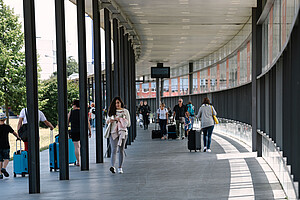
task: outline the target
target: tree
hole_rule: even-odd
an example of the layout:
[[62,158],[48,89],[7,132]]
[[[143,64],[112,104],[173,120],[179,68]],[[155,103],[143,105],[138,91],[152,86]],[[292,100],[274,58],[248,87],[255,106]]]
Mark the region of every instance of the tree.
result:
[[[40,86],[39,89],[39,105],[40,109],[45,115],[48,121],[52,123],[54,127],[57,126],[58,122],[58,92],[57,79],[55,78],[51,78],[51,79],[43,81]],[[75,99],[79,99],[79,87],[78,82],[75,82],[71,80],[70,79],[67,83],[68,105],[68,111],[72,106],[72,101]],[[41,126],[45,126],[42,123]]]
[[[78,73],[79,71],[78,64],[75,59],[71,56],[69,56],[67,60],[66,68],[67,72],[67,75],[68,77],[74,73]],[[53,77],[56,77],[57,76],[57,72],[53,72]]]
[[9,123],[8,107],[11,107],[13,111],[19,112],[21,108],[25,106],[26,100],[26,80],[25,55],[22,50],[24,43],[24,36],[22,32],[22,26],[18,21],[18,17],[14,15],[13,11],[0,0],[0,105],[5,104],[6,114],[8,117],[7,123]]

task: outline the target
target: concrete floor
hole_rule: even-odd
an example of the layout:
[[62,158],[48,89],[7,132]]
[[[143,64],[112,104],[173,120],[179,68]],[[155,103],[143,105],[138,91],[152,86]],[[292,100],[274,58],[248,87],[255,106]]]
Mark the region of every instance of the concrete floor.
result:
[[13,178],[12,161],[9,165],[8,170],[11,176],[0,181],[0,199],[99,199],[103,200],[138,199],[148,200],[167,199],[173,200],[196,199],[284,199],[285,195],[273,172],[261,158],[256,158],[255,154],[250,152],[245,146],[230,138],[214,133],[211,147],[212,153],[196,152],[190,152],[187,148],[187,140],[151,140],[151,130],[145,131],[137,127],[138,131],[138,135],[134,143],[125,150],[127,155],[123,166],[124,174],[111,174],[109,170],[110,165],[110,161],[107,157],[104,164],[95,164],[95,143],[94,134],[90,141],[90,171],[80,171],[80,167],[70,166],[70,180],[66,181],[59,181],[59,172],[49,172],[48,149],[40,153],[41,165],[41,194],[28,194],[28,177],[23,178],[21,177]]

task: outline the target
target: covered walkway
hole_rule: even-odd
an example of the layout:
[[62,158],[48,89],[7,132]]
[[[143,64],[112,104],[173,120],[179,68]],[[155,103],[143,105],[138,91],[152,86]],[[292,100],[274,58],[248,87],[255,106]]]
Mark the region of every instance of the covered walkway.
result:
[[[213,134],[212,153],[194,152],[190,153],[187,149],[187,140],[171,140],[165,141],[151,139],[151,130],[145,131],[137,127],[138,135],[134,143],[126,149],[127,156],[124,165],[124,174],[112,174],[109,172],[110,160],[106,157],[104,164],[95,164],[95,132],[90,142],[90,171],[80,171],[80,167],[70,166],[70,181],[59,181],[59,172],[49,172],[48,149],[40,153],[41,163],[41,193],[32,195],[28,194],[28,177],[6,178],[0,182],[1,194],[1,199],[100,199],[104,200],[109,199],[113,200],[118,199],[176,199],[180,200],[185,199],[284,199],[285,195],[280,185],[272,171],[261,157],[257,158],[255,153],[253,153],[244,145],[231,138],[215,133]],[[9,165],[9,171],[12,177],[12,161]],[[153,129],[152,125],[149,129]]]

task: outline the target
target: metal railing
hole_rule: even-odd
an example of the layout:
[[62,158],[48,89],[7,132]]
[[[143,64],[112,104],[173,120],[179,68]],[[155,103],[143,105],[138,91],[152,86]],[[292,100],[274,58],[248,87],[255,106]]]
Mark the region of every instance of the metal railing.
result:
[[[291,166],[287,164],[287,158],[283,157],[283,153],[276,145],[268,135],[259,130],[257,132],[257,136],[262,138],[262,158],[266,161],[273,171],[280,183],[288,199],[299,199],[298,182],[294,181],[293,175],[291,173]],[[237,139],[244,143],[252,149],[252,129],[251,125],[236,121],[222,118],[218,118],[220,123],[214,126],[217,132],[225,134]]]
[[276,145],[268,135],[259,130],[256,132],[262,136],[262,156],[266,162],[267,162],[274,172],[282,186],[289,200],[290,199],[299,199],[298,182],[294,182],[294,179],[292,174],[291,173],[291,166],[287,164],[287,158],[283,156],[283,152]]

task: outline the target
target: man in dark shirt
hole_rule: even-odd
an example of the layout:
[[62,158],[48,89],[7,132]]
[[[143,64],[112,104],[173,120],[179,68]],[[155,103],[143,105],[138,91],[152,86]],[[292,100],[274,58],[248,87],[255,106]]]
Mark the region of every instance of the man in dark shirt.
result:
[[[173,111],[173,119],[177,120],[176,121],[176,131],[177,139],[183,138],[182,139],[186,138],[185,137],[184,130],[184,121],[185,113],[187,110],[186,106],[183,104],[183,100],[181,99],[179,99],[178,104],[174,106]],[[179,126],[181,126],[180,130],[179,127]]]
[[142,112],[144,125],[144,130],[148,129],[148,124],[150,123],[149,116],[149,115],[151,111],[150,107],[147,103],[147,101],[144,101],[144,104],[142,108]]
[[0,113],[0,169],[1,167],[0,175],[0,179],[3,179],[3,173],[5,177],[8,177],[9,175],[7,171],[6,172],[6,168],[9,162],[10,157],[10,153],[9,136],[8,138],[9,133],[11,133],[15,135],[18,139],[20,139],[18,135],[11,127],[11,126],[5,124],[6,116],[4,113]]

